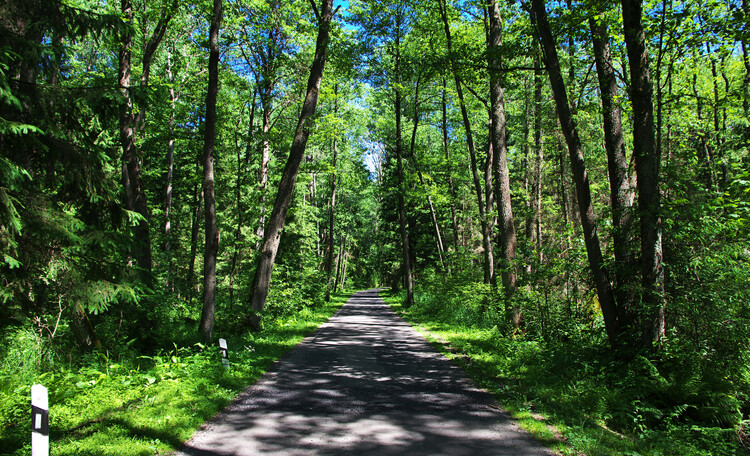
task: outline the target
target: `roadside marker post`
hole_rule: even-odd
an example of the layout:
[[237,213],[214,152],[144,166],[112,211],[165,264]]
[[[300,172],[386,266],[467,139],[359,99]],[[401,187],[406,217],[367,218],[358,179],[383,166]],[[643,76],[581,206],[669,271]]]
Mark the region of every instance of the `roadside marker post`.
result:
[[230,365],[228,358],[228,348],[226,340],[220,337],[219,342],[219,346],[221,351],[222,357],[222,363],[225,369],[229,369]]
[[31,389],[32,426],[31,441],[31,456],[49,456],[49,413],[48,392],[47,388],[40,384],[34,384]]

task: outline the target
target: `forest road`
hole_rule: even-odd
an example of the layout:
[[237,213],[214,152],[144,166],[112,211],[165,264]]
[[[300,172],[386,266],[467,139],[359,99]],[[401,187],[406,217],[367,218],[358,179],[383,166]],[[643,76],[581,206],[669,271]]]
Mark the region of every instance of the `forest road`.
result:
[[175,456],[286,455],[548,455],[553,454],[520,429],[498,408],[491,395],[479,389],[468,379],[463,371],[429,345],[427,341],[378,297],[376,289],[356,293],[338,313],[284,357],[265,375],[212,420],[177,452]]

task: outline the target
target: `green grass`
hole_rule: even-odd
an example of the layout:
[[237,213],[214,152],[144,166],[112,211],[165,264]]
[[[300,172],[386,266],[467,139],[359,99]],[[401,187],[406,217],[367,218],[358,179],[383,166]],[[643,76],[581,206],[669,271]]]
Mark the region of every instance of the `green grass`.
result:
[[[156,356],[121,362],[109,359],[106,353],[98,353],[82,368],[75,371],[60,370],[38,376],[34,382],[45,384],[50,391],[50,430],[52,454],[59,456],[85,455],[140,456],[168,453],[186,441],[203,422],[213,416],[249,385],[255,382],[273,362],[281,357],[332,315],[349,297],[342,294],[333,297],[332,302],[314,309],[305,308],[293,316],[283,317],[267,325],[263,331],[234,337],[227,337],[232,365],[228,371],[222,367],[218,347],[205,347],[200,344],[163,351]],[[13,380],[0,375],[0,435],[0,455],[26,455],[30,453],[29,433],[31,425],[29,401],[30,384],[12,387]]]
[[[415,306],[407,310],[402,305],[404,297],[384,292],[380,294],[392,308],[405,318],[435,346],[464,369],[477,384],[494,394],[501,405],[518,421],[519,425],[559,454],[599,456],[620,455],[679,456],[689,455],[705,456],[750,454],[738,441],[735,430],[671,421],[669,414],[632,401],[633,391],[650,388],[648,375],[624,375],[626,369],[613,363],[593,347],[577,346],[573,343],[545,344],[537,340],[504,337],[497,328],[487,328]],[[611,429],[609,422],[631,423],[631,431]],[[632,378],[643,378],[643,383],[631,382]],[[651,366],[645,360],[644,373]]]

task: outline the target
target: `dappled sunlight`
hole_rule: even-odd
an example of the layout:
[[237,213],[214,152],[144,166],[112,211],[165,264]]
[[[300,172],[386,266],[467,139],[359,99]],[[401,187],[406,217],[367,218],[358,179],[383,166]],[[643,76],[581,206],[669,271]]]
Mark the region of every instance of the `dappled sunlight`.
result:
[[381,301],[374,290],[356,294],[347,306],[272,368],[270,372],[219,415],[180,450],[182,455],[333,454],[436,454],[459,455],[492,454],[548,454],[544,448],[519,431],[495,405],[490,395],[474,386],[457,367],[437,352],[403,320]]

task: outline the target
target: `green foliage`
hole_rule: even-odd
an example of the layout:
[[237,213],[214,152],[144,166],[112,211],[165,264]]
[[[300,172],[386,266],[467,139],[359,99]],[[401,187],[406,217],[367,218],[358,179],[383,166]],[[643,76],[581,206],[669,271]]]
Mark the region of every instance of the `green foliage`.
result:
[[[452,297],[458,290],[481,290],[481,286],[465,284],[463,288],[452,287],[448,295],[440,285],[420,289],[415,305],[405,312],[400,305],[400,295],[385,296],[392,306],[409,319],[450,357],[454,358],[479,384],[495,393],[501,402],[528,428],[565,454],[613,455],[617,454],[708,455],[738,454],[743,447],[738,435],[743,406],[747,396],[747,367],[742,368],[740,375],[727,377],[704,359],[675,352],[671,342],[667,342],[664,353],[658,358],[639,356],[627,363],[602,350],[605,341],[586,333],[570,334],[563,340],[542,340],[522,334],[512,338],[479,317],[477,298],[467,300],[466,312],[456,311]],[[744,377],[744,382],[730,379]]]
[[85,355],[66,365],[58,365],[54,370],[41,372],[36,368],[41,361],[36,357],[43,342],[34,334],[20,331],[5,336],[4,342],[15,340],[16,344],[4,344],[8,351],[1,358],[3,362],[0,379],[0,455],[25,455],[29,452],[28,433],[30,418],[28,403],[31,383],[43,383],[50,392],[51,451],[58,455],[150,455],[176,449],[202,424],[259,377],[268,367],[329,317],[347,300],[348,296],[337,295],[329,304],[310,307],[269,320],[261,333],[223,334],[229,343],[231,367],[228,371],[223,369],[218,347],[198,344],[160,349],[154,356],[141,355],[125,346],[119,353],[98,352]]

